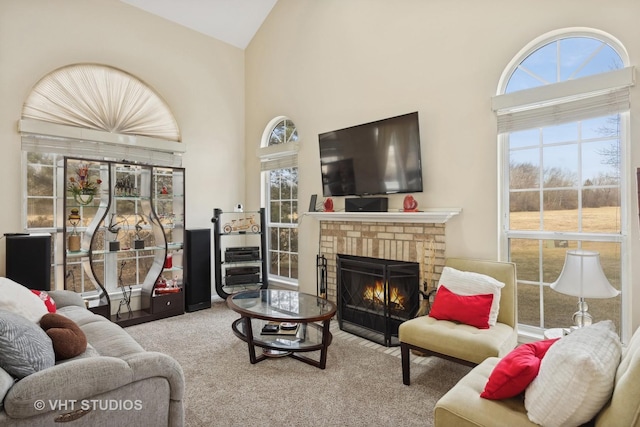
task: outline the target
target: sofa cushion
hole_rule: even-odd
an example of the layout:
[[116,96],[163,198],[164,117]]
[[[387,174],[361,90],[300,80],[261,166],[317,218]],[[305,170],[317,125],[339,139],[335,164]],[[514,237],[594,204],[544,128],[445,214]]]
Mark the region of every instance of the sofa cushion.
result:
[[75,357],[83,353],[87,347],[87,339],[85,335],[78,325],[72,320],[64,316],[54,313],[48,313],[41,318],[40,323],[41,328],[45,331],[52,341],[55,354],[57,360],[63,360]]
[[555,343],[559,338],[528,343],[524,344],[513,350],[498,363],[492,372],[481,394],[483,398],[499,400],[516,396],[524,392],[527,387],[535,378],[538,374],[541,361],[553,343]]
[[470,295],[469,296],[459,295],[450,291],[445,285],[441,285],[438,289],[433,304],[428,315],[439,320],[449,320],[459,322],[482,329],[489,329],[489,317],[494,294]]
[[16,378],[20,379],[44,369],[54,366],[55,358],[51,340],[37,324],[17,314],[8,311],[0,310],[0,367]]
[[480,394],[484,387],[488,378],[500,359],[495,357],[490,357],[474,368],[466,375],[437,402],[434,409],[434,427],[476,427],[480,426],[493,427],[539,427],[528,419],[522,400],[520,396],[502,400],[492,400],[480,398]]
[[99,354],[103,356],[120,357],[131,354],[145,351],[123,328],[103,317],[95,314],[85,308],[74,306],[69,306],[58,310],[58,314],[64,315],[74,321],[81,329],[86,336],[87,340]]
[[579,329],[564,337],[550,348],[541,363],[539,374],[528,387],[525,393],[525,406],[530,420],[546,427],[562,427],[578,426],[591,420],[609,400],[613,390],[615,374],[621,358],[621,344],[612,321],[603,321],[596,324]]
[[33,322],[38,322],[42,316],[48,312],[47,308],[41,299],[32,292],[28,288],[5,277],[0,277],[0,310],[4,310],[18,314]]
[[429,316],[421,316],[404,322],[399,327],[399,340],[420,348],[446,355],[478,364],[487,358],[493,356],[504,357],[517,345],[517,330],[500,322],[488,329],[480,329],[464,324],[434,319]]
[[506,285],[492,277],[479,273],[468,271],[462,271],[449,267],[444,267],[440,277],[438,287],[444,285],[451,291],[459,295],[468,295],[493,294],[493,299],[489,319],[489,325],[493,326],[496,324],[499,312],[501,289]]

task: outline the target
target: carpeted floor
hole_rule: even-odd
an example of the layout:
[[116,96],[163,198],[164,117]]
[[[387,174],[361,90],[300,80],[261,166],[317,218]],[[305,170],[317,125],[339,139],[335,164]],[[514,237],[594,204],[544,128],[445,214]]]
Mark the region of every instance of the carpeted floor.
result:
[[210,309],[125,328],[147,350],[159,351],[169,354],[181,364],[185,373],[186,383],[185,409],[187,426],[245,426],[249,425],[272,426],[433,426],[432,410],[435,402],[471,368],[437,358],[413,357],[411,386],[403,386],[399,347],[387,348],[340,331],[336,321],[332,321],[333,342],[329,348],[326,369],[321,370],[291,358],[269,359],[254,365],[250,365],[246,343],[234,336],[230,324],[239,316],[227,308],[225,302],[218,302]]

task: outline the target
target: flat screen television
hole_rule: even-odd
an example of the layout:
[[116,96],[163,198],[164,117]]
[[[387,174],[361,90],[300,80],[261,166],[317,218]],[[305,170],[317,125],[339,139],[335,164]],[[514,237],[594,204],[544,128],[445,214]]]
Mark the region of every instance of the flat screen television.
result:
[[329,132],[319,134],[319,142],[323,193],[323,197],[340,196],[355,196],[423,192],[418,112],[411,113]]

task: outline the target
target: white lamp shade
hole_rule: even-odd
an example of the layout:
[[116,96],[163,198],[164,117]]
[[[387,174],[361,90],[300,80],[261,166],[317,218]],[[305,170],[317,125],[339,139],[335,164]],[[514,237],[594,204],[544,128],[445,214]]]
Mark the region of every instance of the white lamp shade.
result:
[[556,281],[550,285],[552,289],[560,293],[581,298],[611,298],[617,296],[620,292],[611,286],[602,269],[598,252],[581,250],[571,250],[566,253],[565,263],[562,272]]

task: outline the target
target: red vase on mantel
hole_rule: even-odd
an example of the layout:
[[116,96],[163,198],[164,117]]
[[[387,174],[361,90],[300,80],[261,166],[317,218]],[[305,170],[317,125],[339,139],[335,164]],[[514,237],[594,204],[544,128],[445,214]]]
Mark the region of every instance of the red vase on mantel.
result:
[[334,212],[334,206],[333,201],[331,198],[327,198],[324,202],[324,212]]
[[418,210],[418,202],[414,199],[412,195],[408,195],[406,196],[405,196],[403,204],[404,212],[417,212]]

